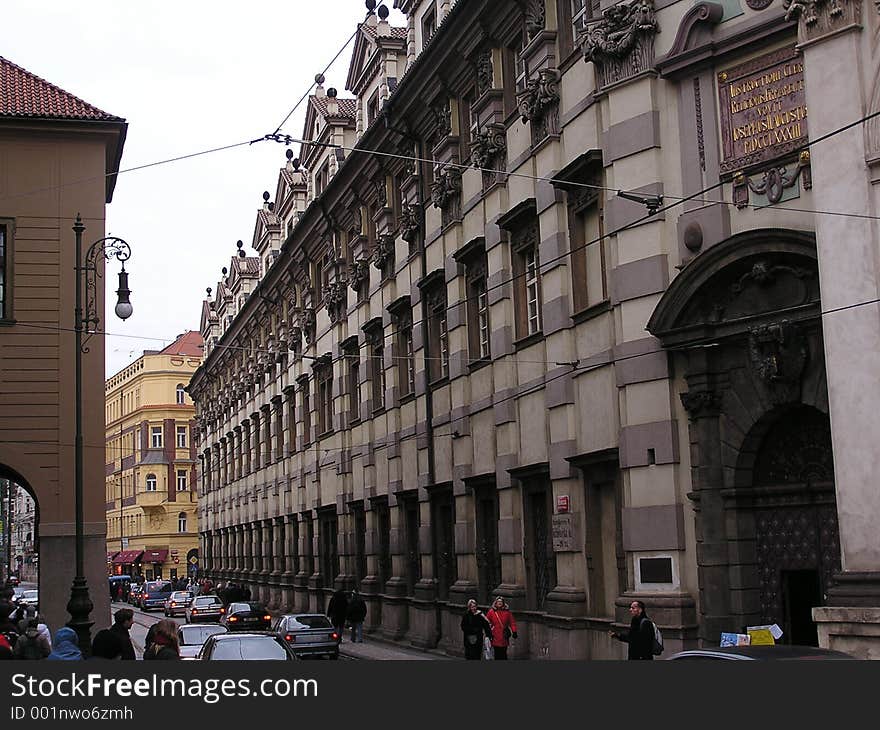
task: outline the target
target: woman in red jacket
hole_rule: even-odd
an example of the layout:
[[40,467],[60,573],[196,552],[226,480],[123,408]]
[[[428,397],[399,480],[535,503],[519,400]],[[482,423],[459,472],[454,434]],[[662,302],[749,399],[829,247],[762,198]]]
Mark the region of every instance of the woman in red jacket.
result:
[[506,660],[510,637],[517,638],[517,629],[515,620],[504,598],[497,596],[494,601],[492,606],[487,613],[486,617],[491,627],[491,641],[495,660]]

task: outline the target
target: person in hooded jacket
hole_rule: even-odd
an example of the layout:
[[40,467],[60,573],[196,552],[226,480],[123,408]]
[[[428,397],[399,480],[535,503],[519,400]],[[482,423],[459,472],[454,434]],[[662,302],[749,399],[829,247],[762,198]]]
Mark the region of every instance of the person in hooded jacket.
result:
[[49,660],[82,660],[83,657],[78,645],[78,638],[76,632],[72,629],[66,626],[59,629],[55,634],[52,651],[47,658]]
[[178,625],[172,619],[165,619],[156,623],[152,639],[152,644],[149,645],[144,654],[144,660],[180,660],[179,644],[177,634]]
[[363,643],[363,624],[365,620],[367,612],[366,602],[354,588],[348,601],[347,610],[347,619],[351,627],[351,639],[352,643]]
[[497,596],[486,616],[491,628],[491,637],[494,659],[499,660],[508,660],[507,653],[511,637],[517,639],[517,629],[514,617],[503,597]]
[[46,658],[51,654],[51,649],[47,640],[40,632],[37,619],[33,618],[28,621],[25,627],[24,633],[20,635],[13,649],[13,654],[15,659],[36,660],[41,660]]
[[654,629],[652,621],[646,616],[645,605],[642,601],[632,601],[630,607],[631,623],[629,631],[618,632],[613,630],[608,632],[611,637],[628,644],[628,660],[653,660],[653,651]]
[[461,628],[463,635],[465,660],[482,660],[483,641],[484,637],[492,638],[491,626],[485,615],[480,611],[475,600],[469,599],[466,610],[461,620]]

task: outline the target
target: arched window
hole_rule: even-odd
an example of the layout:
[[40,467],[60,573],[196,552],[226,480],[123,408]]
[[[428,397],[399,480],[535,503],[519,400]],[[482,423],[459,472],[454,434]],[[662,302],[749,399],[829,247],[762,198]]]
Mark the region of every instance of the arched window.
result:
[[185,394],[184,385],[178,384],[176,387],[176,403],[181,405],[185,403]]
[[146,492],[153,492],[157,491],[157,479],[155,474],[148,474],[146,478]]
[[185,512],[180,512],[178,516],[178,533],[187,533],[187,516]]

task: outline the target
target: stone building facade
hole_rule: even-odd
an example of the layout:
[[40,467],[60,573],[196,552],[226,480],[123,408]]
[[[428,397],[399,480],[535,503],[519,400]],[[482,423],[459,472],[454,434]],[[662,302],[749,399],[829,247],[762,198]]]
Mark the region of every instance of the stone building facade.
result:
[[[368,602],[367,631],[420,646],[460,652],[459,616],[467,599],[506,595],[521,627],[512,656],[536,658],[612,658],[623,649],[606,634],[641,599],[664,632],[668,650],[719,642],[721,632],[777,622],[791,643],[830,643],[869,656],[877,560],[864,522],[880,510],[863,477],[873,456],[840,451],[846,414],[856,391],[846,384],[845,331],[830,340],[822,330],[826,300],[854,302],[841,280],[859,268],[863,302],[877,297],[877,253],[875,124],[852,127],[857,159],[845,171],[831,153],[837,142],[815,140],[869,113],[854,100],[879,98],[854,90],[876,79],[878,15],[871,5],[814,3],[521,0],[399,0],[408,27],[395,29],[368,7],[347,78],[351,101],[320,85],[309,101],[302,154],[281,169],[274,203],[266,193],[252,242],[260,257],[238,256],[202,309],[207,360],[190,382],[200,435],[202,551],[212,577],[248,583],[271,607],[320,610],[332,589],[359,587]],[[856,70],[846,111],[822,98],[834,60],[818,57],[826,43],[843,45]],[[830,238],[859,227],[860,257],[823,260],[823,229]],[[878,337],[877,304],[854,307],[868,344]],[[864,387],[880,350],[873,345],[857,369]],[[842,178],[859,194],[848,201],[826,192]],[[835,590],[855,612],[835,610]],[[863,422],[859,440],[870,439],[877,427]],[[835,381],[845,398],[834,405]]]
[[193,435],[194,405],[184,389],[203,358],[203,341],[200,332],[188,331],[162,350],[148,351],[105,381],[106,460],[105,469],[108,573],[142,576],[146,580],[176,578],[195,575],[199,567],[197,514],[196,451]]

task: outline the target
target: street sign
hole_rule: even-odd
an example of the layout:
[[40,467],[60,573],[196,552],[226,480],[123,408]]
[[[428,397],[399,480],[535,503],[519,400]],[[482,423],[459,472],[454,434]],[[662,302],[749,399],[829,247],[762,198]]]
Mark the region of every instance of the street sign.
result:
[[129,546],[129,538],[123,537],[121,540],[122,550],[127,549]]

